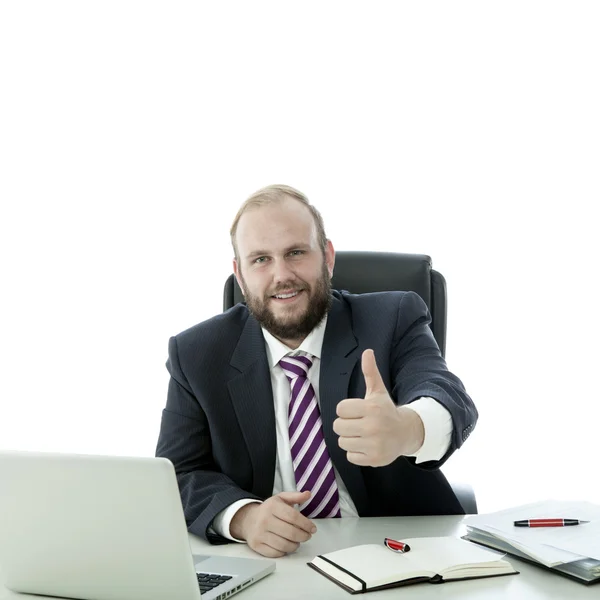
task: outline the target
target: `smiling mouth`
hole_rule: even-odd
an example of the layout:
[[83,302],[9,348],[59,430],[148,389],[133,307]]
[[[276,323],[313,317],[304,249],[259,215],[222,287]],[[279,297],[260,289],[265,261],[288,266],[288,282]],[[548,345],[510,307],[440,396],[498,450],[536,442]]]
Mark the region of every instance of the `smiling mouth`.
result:
[[302,290],[298,290],[292,292],[277,294],[272,296],[272,298],[280,300],[285,300],[293,298],[299,295]]

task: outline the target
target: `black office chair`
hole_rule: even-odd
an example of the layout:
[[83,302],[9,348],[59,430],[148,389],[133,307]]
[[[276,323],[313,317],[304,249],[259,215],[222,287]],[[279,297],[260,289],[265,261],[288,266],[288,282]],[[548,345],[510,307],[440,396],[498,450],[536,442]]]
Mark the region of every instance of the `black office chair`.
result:
[[[445,355],[446,319],[446,286],[444,276],[431,268],[431,258],[425,255],[382,252],[336,251],[334,272],[332,280],[333,289],[344,290],[354,293],[362,293],[380,291],[413,291],[419,294],[427,305],[432,316],[431,328],[442,354]],[[233,274],[225,282],[223,311],[245,300]]]
[[[335,264],[332,285],[333,289],[344,290],[354,293],[362,293],[380,291],[413,291],[419,294],[429,309],[432,319],[430,326],[443,356],[445,355],[447,305],[446,300],[446,283],[442,274],[432,269],[431,259],[428,255],[382,252],[340,251],[335,254]],[[471,486],[467,484],[451,483],[454,491],[467,514],[477,514],[477,506],[474,492]],[[225,282],[223,306],[224,311],[245,300],[233,274]]]

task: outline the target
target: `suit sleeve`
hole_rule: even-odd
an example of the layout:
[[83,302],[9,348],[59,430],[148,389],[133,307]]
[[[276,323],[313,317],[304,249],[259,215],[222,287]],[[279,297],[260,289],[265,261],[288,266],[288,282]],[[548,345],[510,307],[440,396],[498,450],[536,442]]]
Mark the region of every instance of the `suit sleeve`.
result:
[[185,516],[189,531],[206,539],[212,544],[227,543],[227,539],[215,533],[210,527],[215,516],[237,500],[248,498],[259,499],[255,496],[241,489],[227,476],[220,472],[212,456],[210,431],[206,416],[190,387],[180,367],[176,338],[171,338],[169,344],[169,358],[167,362],[167,368],[171,376],[169,383],[166,407],[163,411],[156,455],[170,460],[175,468]]
[[475,406],[458,377],[449,371],[429,326],[431,320],[428,309],[422,299],[415,292],[408,292],[403,295],[399,305],[394,346],[390,365],[393,385],[392,396],[397,404],[408,404],[421,397],[431,397],[447,409],[452,419],[452,434],[449,448],[445,455],[438,461],[423,462],[417,466],[424,468],[439,468],[451,455],[456,449],[460,448],[475,426],[478,416]]

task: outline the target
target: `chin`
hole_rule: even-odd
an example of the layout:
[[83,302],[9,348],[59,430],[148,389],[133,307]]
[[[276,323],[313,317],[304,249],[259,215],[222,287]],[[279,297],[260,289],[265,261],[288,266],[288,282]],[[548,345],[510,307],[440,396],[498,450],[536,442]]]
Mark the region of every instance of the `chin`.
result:
[[296,314],[298,313],[284,315],[278,314],[274,314],[274,319],[278,325],[289,326],[296,326],[303,322],[305,315],[304,311],[300,314]]

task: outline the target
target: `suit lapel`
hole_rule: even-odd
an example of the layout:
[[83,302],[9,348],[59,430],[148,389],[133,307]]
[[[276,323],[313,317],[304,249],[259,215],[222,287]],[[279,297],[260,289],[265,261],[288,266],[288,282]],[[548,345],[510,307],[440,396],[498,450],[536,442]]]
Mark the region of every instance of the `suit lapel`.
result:
[[253,317],[249,316],[237,346],[230,361],[231,366],[239,372],[228,381],[228,386],[231,397],[253,468],[253,477],[252,492],[261,497],[265,498],[272,495],[275,469],[276,443],[275,417],[272,387],[264,339],[260,326]]
[[319,386],[320,406],[325,440],[331,459],[347,487],[359,514],[365,514],[368,507],[368,499],[361,468],[349,462],[346,457],[346,452],[338,446],[338,436],[333,430],[333,421],[337,418],[336,409],[338,403],[348,397],[350,377],[360,356],[358,345],[353,333],[350,312],[338,295],[334,295],[332,307],[328,316],[321,357],[320,381]]

